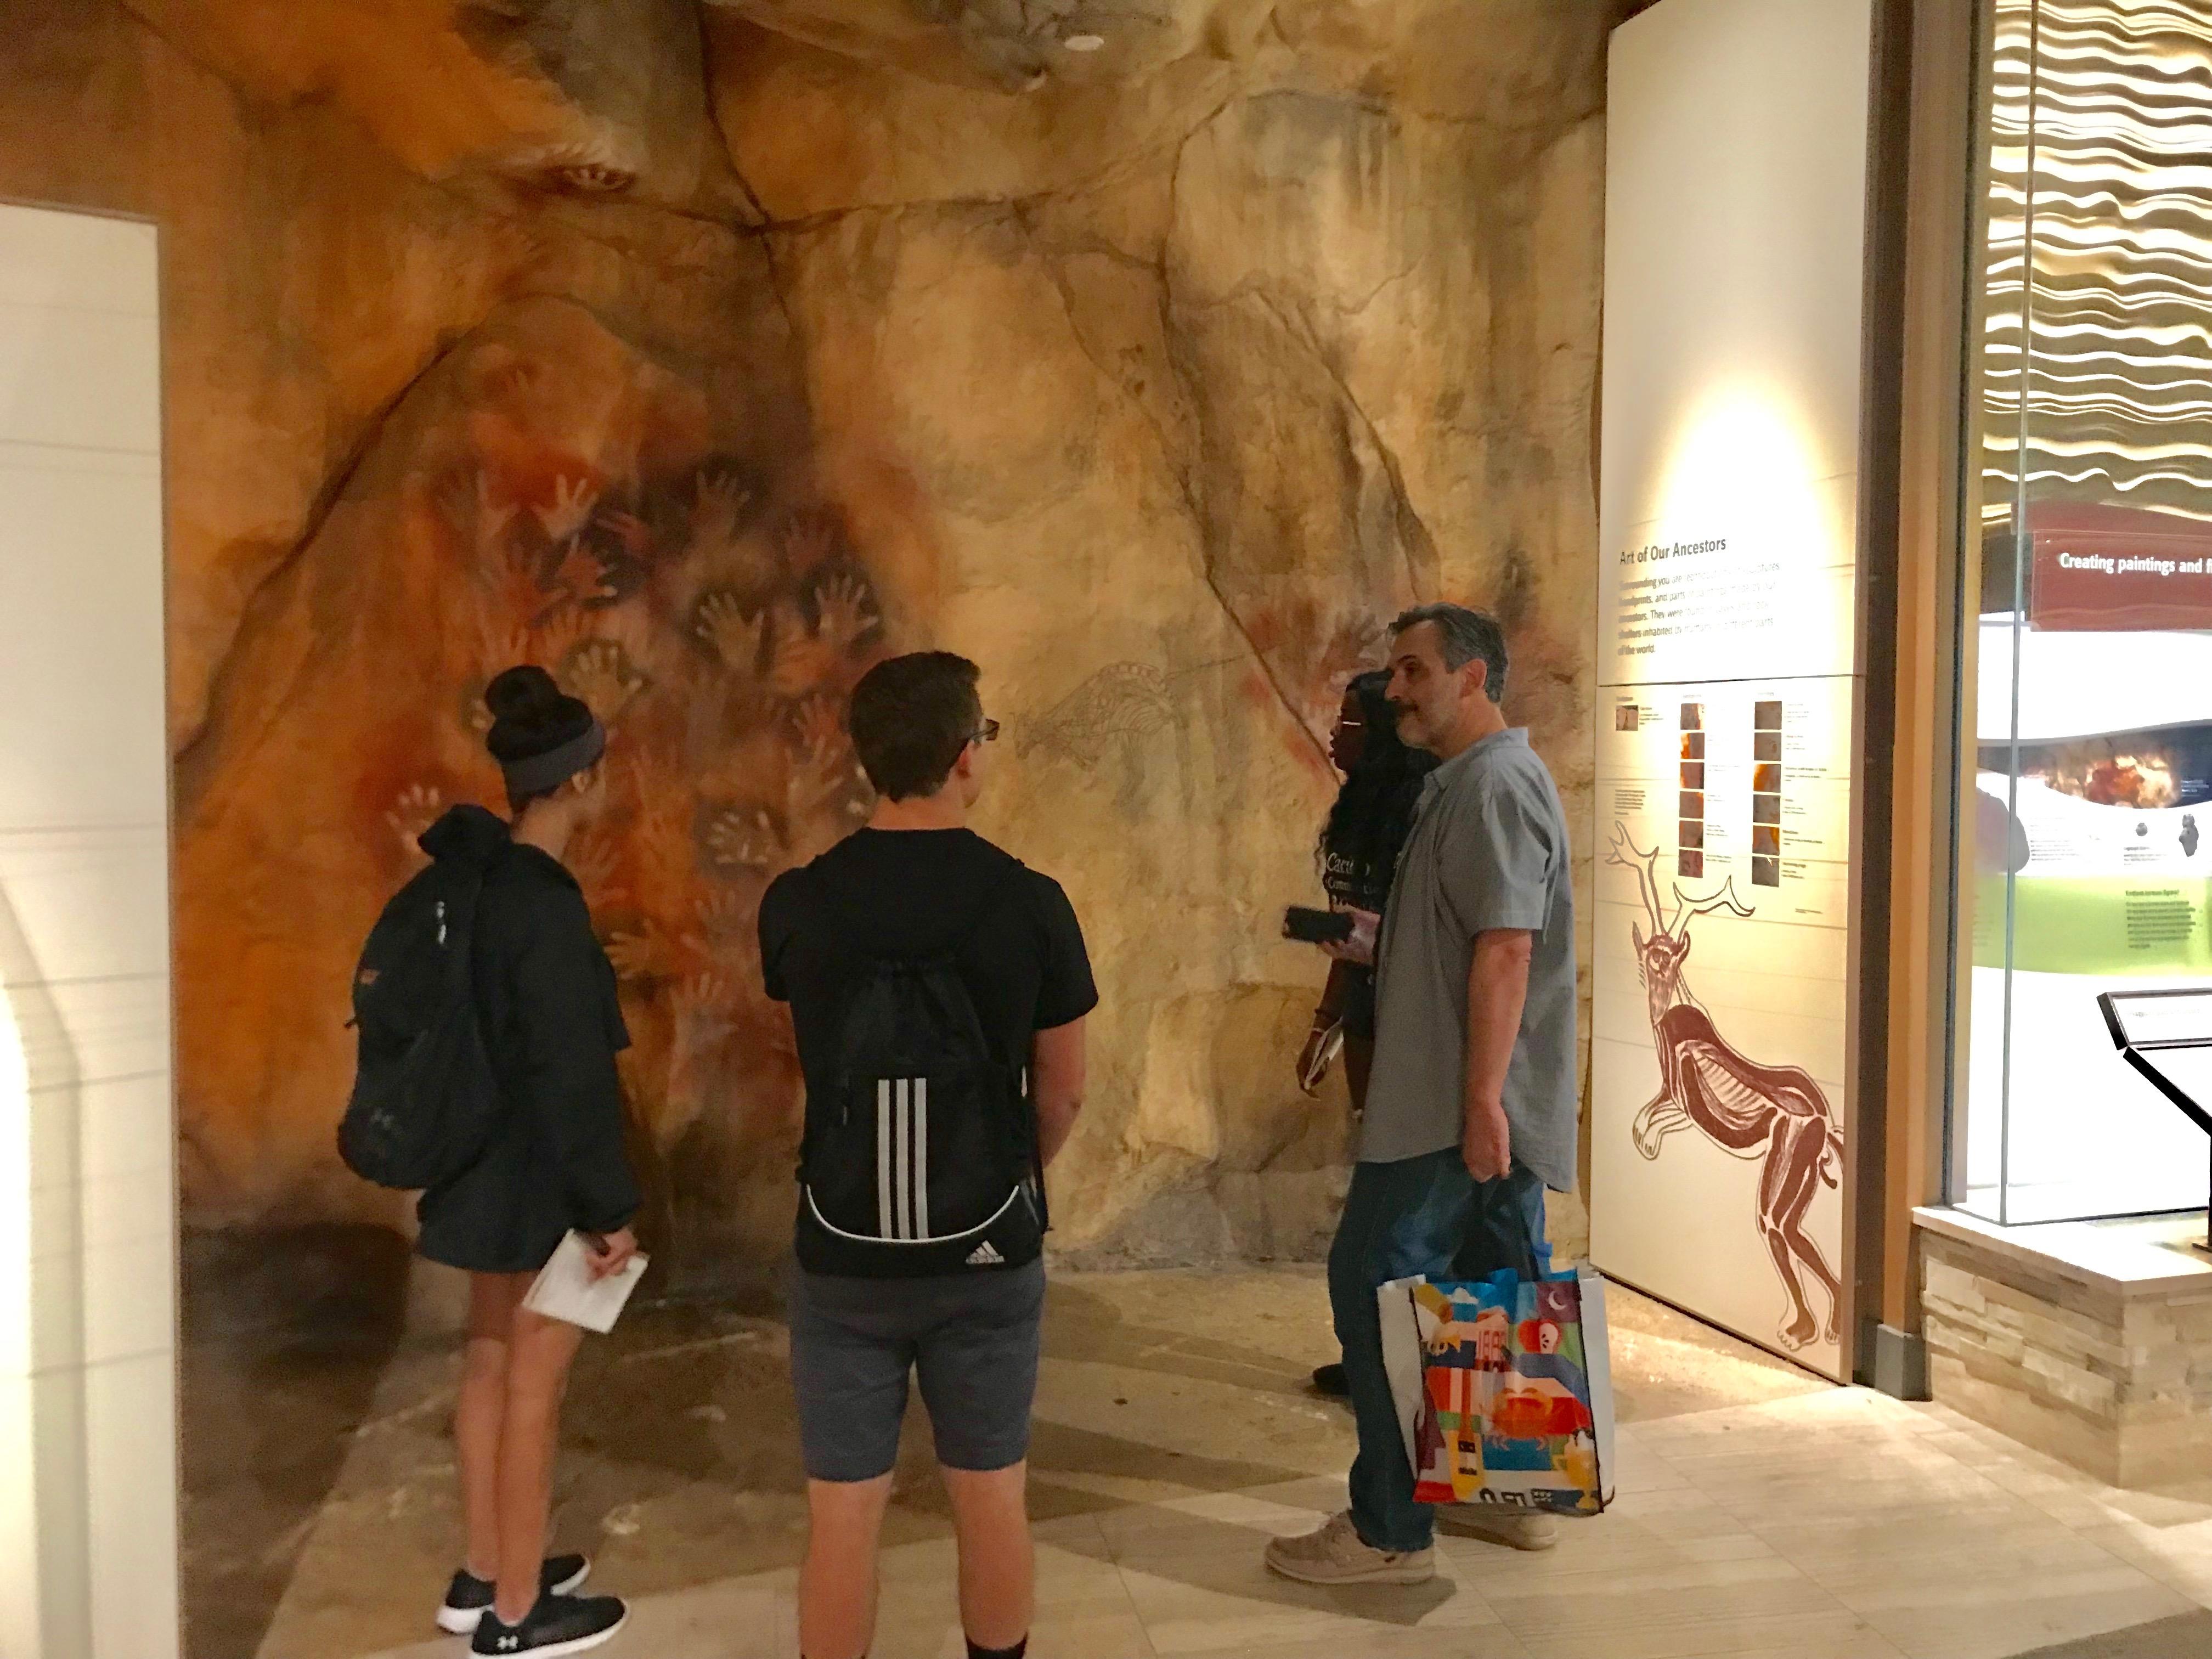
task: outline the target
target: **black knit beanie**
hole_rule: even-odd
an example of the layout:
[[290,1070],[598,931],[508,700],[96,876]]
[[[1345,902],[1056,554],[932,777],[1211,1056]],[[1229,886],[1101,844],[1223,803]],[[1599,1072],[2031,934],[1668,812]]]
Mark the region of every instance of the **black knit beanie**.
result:
[[544,669],[525,664],[502,672],[489,683],[484,698],[495,720],[487,737],[487,748],[501,766],[510,802],[518,804],[546,793],[597,763],[605,751],[605,732],[586,702],[563,693]]

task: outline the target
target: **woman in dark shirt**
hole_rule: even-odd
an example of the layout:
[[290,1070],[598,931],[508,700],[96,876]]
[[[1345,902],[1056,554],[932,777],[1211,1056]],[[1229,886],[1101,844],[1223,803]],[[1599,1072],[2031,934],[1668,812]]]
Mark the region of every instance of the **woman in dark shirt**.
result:
[[[1389,672],[1373,671],[1355,677],[1346,687],[1330,745],[1331,759],[1346,777],[1320,838],[1317,857],[1332,908],[1384,911],[1401,849],[1411,830],[1425,780],[1437,763],[1434,757],[1407,748],[1397,736],[1395,716],[1385,696]],[[1317,1092],[1340,1031],[1347,1084],[1355,1112],[1364,1113],[1374,1051],[1376,978],[1373,967],[1340,962],[1334,963],[1298,1062],[1299,1085],[1310,1095]],[[1313,1382],[1323,1393],[1341,1395],[1346,1392],[1343,1365],[1339,1362],[1316,1368]]]
[[[1355,677],[1347,686],[1330,744],[1331,759],[1346,777],[1320,838],[1317,856],[1331,908],[1382,913],[1434,757],[1407,747],[1397,737],[1395,714],[1384,696],[1388,672],[1374,671]],[[1368,965],[1334,963],[1299,1063],[1300,1084],[1309,1094],[1317,1092],[1333,1032],[1340,1027],[1347,1082],[1355,1111],[1364,1112],[1375,1036],[1375,969]]]
[[594,1273],[618,1270],[637,1249],[629,1226],[640,1200],[625,1155],[616,1055],[628,1042],[611,970],[577,883],[559,860],[570,838],[603,808],[605,732],[586,704],[562,694],[544,670],[523,665],[495,678],[486,696],[495,720],[486,741],[505,775],[512,823],[472,805],[449,811],[422,839],[432,857],[474,864],[483,872],[473,937],[479,1024],[507,1113],[479,1161],[420,1199],[420,1254],[471,1274],[470,1334],[454,1422],[467,1532],[467,1559],[437,1616],[441,1629],[473,1635],[476,1654],[579,1653],[611,1638],[627,1613],[618,1598],[573,1595],[589,1569],[580,1555],[544,1559],[559,1406],[581,1331],[521,1306],[533,1278],[572,1228],[595,1242]]

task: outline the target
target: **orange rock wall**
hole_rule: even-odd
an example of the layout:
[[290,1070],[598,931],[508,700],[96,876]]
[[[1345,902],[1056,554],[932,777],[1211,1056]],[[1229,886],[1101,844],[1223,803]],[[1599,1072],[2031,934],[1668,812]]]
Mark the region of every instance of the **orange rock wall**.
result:
[[187,1210],[210,1225],[403,1215],[337,1167],[331,1141],[350,1067],[343,988],[358,939],[413,860],[409,836],[442,802],[497,797],[479,745],[484,677],[517,657],[542,661],[599,707],[615,731],[621,811],[578,855],[640,1039],[626,1068],[657,1245],[681,1279],[705,1284],[775,1255],[788,1218],[797,1089],[786,1028],[760,993],[750,927],[765,880],[841,835],[866,805],[837,722],[852,680],[883,652],[929,641],[976,655],[1010,738],[983,828],[1067,883],[1090,932],[1103,988],[1092,1104],[1056,1182],[1063,1243],[1109,1260],[1311,1253],[1326,1236],[1346,1146],[1341,1098],[1315,1106],[1289,1085],[1318,964],[1272,937],[1281,905],[1312,895],[1311,839],[1333,786],[1318,744],[1341,678],[1376,650],[1382,619],[1414,597],[1465,596],[1507,617],[1519,660],[1514,702],[1573,798],[1586,792],[1604,12],[1516,0],[1296,0],[1260,28],[1237,6],[1191,5],[1149,60],[1012,94],[1004,45],[975,55],[859,0],[696,8],[687,0],[568,0],[538,7],[170,0],[0,0],[0,193],[150,215],[164,228],[173,727],[178,757],[180,1090]]

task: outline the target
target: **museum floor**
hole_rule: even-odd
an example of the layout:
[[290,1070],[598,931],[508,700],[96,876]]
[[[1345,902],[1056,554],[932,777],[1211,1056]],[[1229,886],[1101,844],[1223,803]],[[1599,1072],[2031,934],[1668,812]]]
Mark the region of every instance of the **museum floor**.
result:
[[[1719,1655],[1801,1659],[1978,1659],[2047,1650],[2077,1659],[2165,1659],[2212,1649],[2212,1488],[2154,1495],[2112,1492],[1937,1409],[1829,1388],[1626,1291],[1613,1299],[1620,1434],[1619,1504],[1539,1557],[1448,1540],[1443,1576],[1419,1589],[1312,1590],[1270,1579],[1259,1566],[1261,1541],[1340,1503],[1350,1420],[1301,1382],[1328,1343],[1324,1292],[1315,1270],[1062,1275],[1049,1314],[1034,1463],[1042,1548],[1037,1659],[1115,1659],[1203,1653],[1218,1659],[1658,1659]],[[186,1367],[188,1588],[191,1659],[429,1659],[465,1647],[421,1638],[453,1559],[455,1513],[447,1442],[451,1344],[408,1339],[374,1263],[310,1243],[194,1314]],[[560,1544],[595,1554],[598,1587],[634,1596],[636,1613],[610,1659],[793,1659],[791,1595],[802,1515],[780,1326],[763,1313],[653,1309],[587,1348],[574,1380],[559,1509]],[[959,1653],[946,1511],[919,1433],[910,1433],[889,1534],[879,1659],[946,1659]],[[306,1296],[317,1316],[308,1326],[270,1313]]]

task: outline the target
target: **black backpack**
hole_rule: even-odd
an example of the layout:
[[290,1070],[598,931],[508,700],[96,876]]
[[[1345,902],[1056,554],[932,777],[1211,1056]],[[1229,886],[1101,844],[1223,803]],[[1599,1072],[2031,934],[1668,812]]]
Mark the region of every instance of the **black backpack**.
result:
[[474,859],[440,859],[414,878],[389,902],[365,944],[353,981],[353,1005],[359,1040],[356,1077],[338,1134],[340,1156],[353,1172],[374,1184],[405,1191],[434,1187],[465,1171],[480,1158],[501,1118],[500,1091],[479,1030],[472,972],[472,939],[484,871]]
[[1042,1171],[1025,1072],[1010,1070],[994,1056],[957,964],[959,948],[988,918],[1000,894],[994,890],[970,925],[942,952],[920,957],[879,955],[864,958],[842,1012],[831,1097],[811,1100],[801,1160],[802,1199],[820,1226],[840,1243],[853,1273],[956,1272],[1004,1266],[1006,1242],[1037,1237],[1046,1225]]

